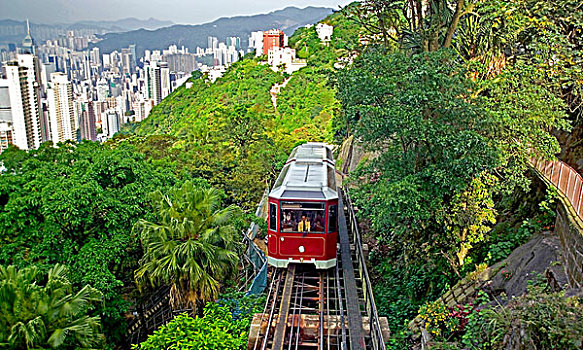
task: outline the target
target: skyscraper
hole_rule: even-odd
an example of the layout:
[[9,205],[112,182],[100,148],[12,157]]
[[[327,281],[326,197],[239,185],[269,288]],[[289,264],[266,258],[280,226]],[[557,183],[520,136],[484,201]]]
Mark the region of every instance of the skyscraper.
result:
[[83,104],[83,109],[81,113],[81,116],[79,124],[80,128],[80,135],[81,139],[84,139],[94,141],[96,140],[96,122],[94,106],[92,101]]
[[19,54],[16,61],[8,62],[5,67],[8,83],[9,96],[10,100],[14,133],[13,138],[15,145],[24,150],[38,148],[43,141],[46,140],[46,132],[44,120],[40,110],[39,85],[37,78],[36,57],[31,54]]
[[59,142],[76,139],[75,116],[73,106],[73,98],[71,85],[66,76],[62,73],[52,73],[50,87],[47,92],[47,96],[49,109],[50,129],[51,139],[55,145]]
[[147,96],[146,97],[153,100],[155,105],[159,104],[162,99],[168,95],[171,91],[170,77],[169,73],[168,64],[165,62],[151,62],[144,67],[145,73],[145,79]]
[[31,36],[30,31],[30,27],[28,19],[26,20],[27,28],[27,34],[23,40],[22,42],[22,46],[23,52],[21,53],[28,54],[35,54],[34,40]]
[[6,79],[0,79],[0,152],[7,148],[13,142],[12,112],[9,93],[8,80]]

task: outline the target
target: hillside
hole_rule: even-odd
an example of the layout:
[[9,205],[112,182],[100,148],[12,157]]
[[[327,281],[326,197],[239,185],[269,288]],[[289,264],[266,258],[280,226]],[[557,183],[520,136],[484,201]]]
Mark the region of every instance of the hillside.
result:
[[[340,57],[347,54],[346,46],[356,45],[358,29],[340,11],[327,17],[326,21],[336,24],[332,45],[326,46],[316,36],[315,27],[298,30],[290,39],[291,45],[302,45],[309,65],[289,77],[279,72],[275,72],[257,59],[244,59],[231,66],[223,76],[214,83],[198,78],[190,89],[179,88],[154,108],[150,116],[136,127],[135,134],[148,140],[165,139],[163,154],[172,154],[178,167],[187,169],[191,174],[208,179],[211,184],[224,190],[234,202],[246,208],[252,208],[259,199],[265,184],[273,179],[286,155],[298,143],[309,141],[332,141],[334,133],[332,121],[339,116],[340,108],[335,89],[330,85],[330,78],[334,72],[333,64]],[[288,81],[277,96],[277,109],[273,104],[270,93],[272,86]]]
[[334,11],[330,8],[308,7],[301,9],[294,7],[287,8],[266,14],[247,16],[240,16],[228,18],[222,18],[209,23],[197,25],[176,25],[152,31],[148,30],[139,30],[122,33],[110,33],[103,36],[103,40],[95,45],[104,53],[108,53],[112,51],[135,43],[139,51],[165,48],[172,44],[188,46],[193,52],[196,47],[207,47],[207,37],[213,36],[223,40],[227,37],[236,36],[241,38],[242,46],[246,48],[248,37],[251,32],[273,28],[281,29],[288,35],[292,34],[297,28],[317,22]]

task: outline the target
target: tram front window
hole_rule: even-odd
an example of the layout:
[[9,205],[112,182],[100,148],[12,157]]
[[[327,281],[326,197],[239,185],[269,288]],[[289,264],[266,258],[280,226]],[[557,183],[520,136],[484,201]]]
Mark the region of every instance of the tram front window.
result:
[[280,232],[301,232],[324,233],[325,203],[309,203],[287,202],[282,202],[281,207]]

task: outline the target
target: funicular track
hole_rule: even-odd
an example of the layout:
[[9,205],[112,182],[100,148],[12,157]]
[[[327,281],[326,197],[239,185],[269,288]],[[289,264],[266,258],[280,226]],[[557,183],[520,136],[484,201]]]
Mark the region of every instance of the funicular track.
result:
[[[257,315],[253,322],[248,349],[259,350],[294,350],[315,349],[319,350],[370,349],[385,349],[382,332],[371,292],[367,272],[363,271],[361,242],[357,232],[353,235],[348,233],[355,229],[352,225],[348,226],[344,210],[339,211],[339,245],[336,266],[326,270],[317,270],[310,264],[289,265],[288,269],[278,269],[271,267],[268,273],[267,300],[262,314]],[[352,209],[347,210],[349,224],[354,219]],[[339,205],[343,207],[341,199]]]
[[312,266],[290,265],[289,269],[271,269],[272,276],[264,311],[261,318],[261,324],[265,324],[264,330],[250,348],[255,349],[289,349],[345,349],[341,344],[346,344],[349,332],[346,326],[345,304],[342,275],[338,266],[325,271],[314,270]]

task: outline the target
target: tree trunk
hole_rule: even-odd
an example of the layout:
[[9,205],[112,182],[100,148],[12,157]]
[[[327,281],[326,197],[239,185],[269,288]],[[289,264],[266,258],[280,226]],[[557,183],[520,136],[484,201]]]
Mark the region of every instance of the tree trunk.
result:
[[465,0],[458,0],[457,3],[455,12],[452,18],[452,20],[448,28],[443,46],[445,48],[449,48],[451,45],[455,31],[456,30],[463,11],[463,9],[465,5]]

